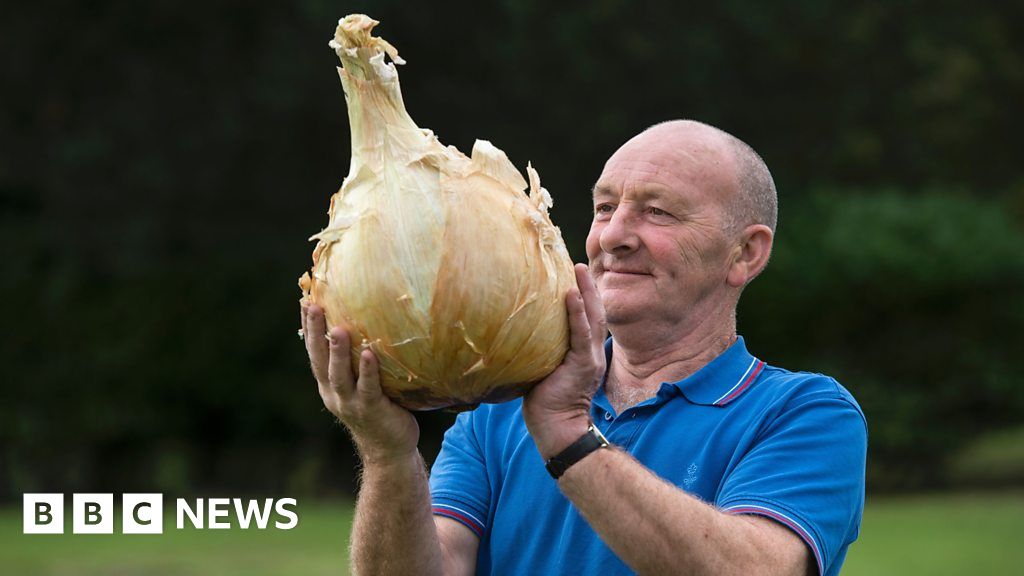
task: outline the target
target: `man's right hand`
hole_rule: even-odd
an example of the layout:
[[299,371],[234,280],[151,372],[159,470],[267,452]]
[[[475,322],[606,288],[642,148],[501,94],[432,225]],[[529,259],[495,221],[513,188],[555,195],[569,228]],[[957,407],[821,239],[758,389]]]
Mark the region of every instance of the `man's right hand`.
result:
[[350,352],[350,337],[344,329],[335,326],[328,337],[324,309],[315,305],[308,306],[303,305],[301,309],[303,336],[314,376],[325,407],[341,421],[351,434],[364,464],[383,464],[404,458],[416,453],[420,427],[412,413],[396,404],[381,391],[377,359],[371,350],[363,350],[359,359],[358,379],[353,375]]

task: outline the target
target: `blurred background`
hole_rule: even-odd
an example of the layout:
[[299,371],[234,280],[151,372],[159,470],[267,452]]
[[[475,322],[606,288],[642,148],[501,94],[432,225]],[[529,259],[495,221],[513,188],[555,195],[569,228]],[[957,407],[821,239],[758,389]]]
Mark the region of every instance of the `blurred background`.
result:
[[[920,573],[958,573],[959,560],[979,573],[1022,562],[1001,544],[1024,528],[1024,375],[1015,363],[1024,357],[1024,50],[1024,3],[887,1],[562,2],[445,0],[424,4],[394,1],[190,2],[41,1],[9,6],[0,22],[0,244],[3,248],[0,422],[0,550],[13,565],[37,573],[113,573],[105,557],[128,573],[326,573],[342,563],[358,464],[346,435],[322,407],[299,339],[297,277],[311,264],[309,237],[325,226],[328,201],[349,169],[349,128],[330,39],[339,16],[362,11],[383,22],[375,32],[393,43],[409,64],[399,69],[407,108],[416,122],[467,153],[476,138],[492,140],[522,169],[531,160],[556,201],[552,214],[578,262],[591,217],[589,191],[608,156],[630,136],[663,119],[694,118],[727,130],[752,145],[772,168],[780,194],[780,221],[773,261],[740,302],[739,329],[753,352],[777,366],[832,374],[858,398],[870,422],[868,505],[861,542],[851,548],[847,573],[915,573],[899,555],[933,557]],[[199,535],[183,544],[198,561],[182,560],[173,534],[133,561],[111,551],[101,558],[73,537],[28,537],[19,533],[22,492],[93,492],[298,497],[309,538],[267,533],[251,566],[226,543]],[[452,415],[420,414],[423,453],[430,462]]]

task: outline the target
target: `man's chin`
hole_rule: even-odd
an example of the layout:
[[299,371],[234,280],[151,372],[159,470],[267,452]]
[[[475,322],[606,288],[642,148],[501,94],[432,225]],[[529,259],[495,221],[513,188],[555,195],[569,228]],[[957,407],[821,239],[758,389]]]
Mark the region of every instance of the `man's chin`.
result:
[[620,305],[610,304],[605,302],[605,315],[607,323],[611,326],[629,324],[644,320],[645,308],[641,303],[624,303]]

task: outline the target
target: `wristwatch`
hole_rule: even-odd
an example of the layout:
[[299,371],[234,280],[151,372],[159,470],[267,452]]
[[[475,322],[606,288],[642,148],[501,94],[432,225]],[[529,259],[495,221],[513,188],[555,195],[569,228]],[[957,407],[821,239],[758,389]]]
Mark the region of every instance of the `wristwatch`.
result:
[[557,455],[546,461],[546,468],[551,476],[556,480],[562,476],[568,468],[599,448],[609,447],[609,442],[596,426],[592,422],[588,428],[587,432]]

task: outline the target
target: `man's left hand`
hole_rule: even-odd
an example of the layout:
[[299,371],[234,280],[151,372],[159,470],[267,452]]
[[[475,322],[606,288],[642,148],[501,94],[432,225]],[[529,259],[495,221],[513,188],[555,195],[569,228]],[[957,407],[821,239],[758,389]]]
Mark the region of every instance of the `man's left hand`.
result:
[[591,402],[605,372],[606,364],[603,343],[607,332],[604,310],[596,285],[586,265],[578,264],[574,267],[578,288],[571,288],[566,296],[570,335],[570,348],[560,366],[530,391],[524,398],[523,415],[528,429],[535,442],[542,457],[546,460],[556,455],[584,434],[589,427]]

